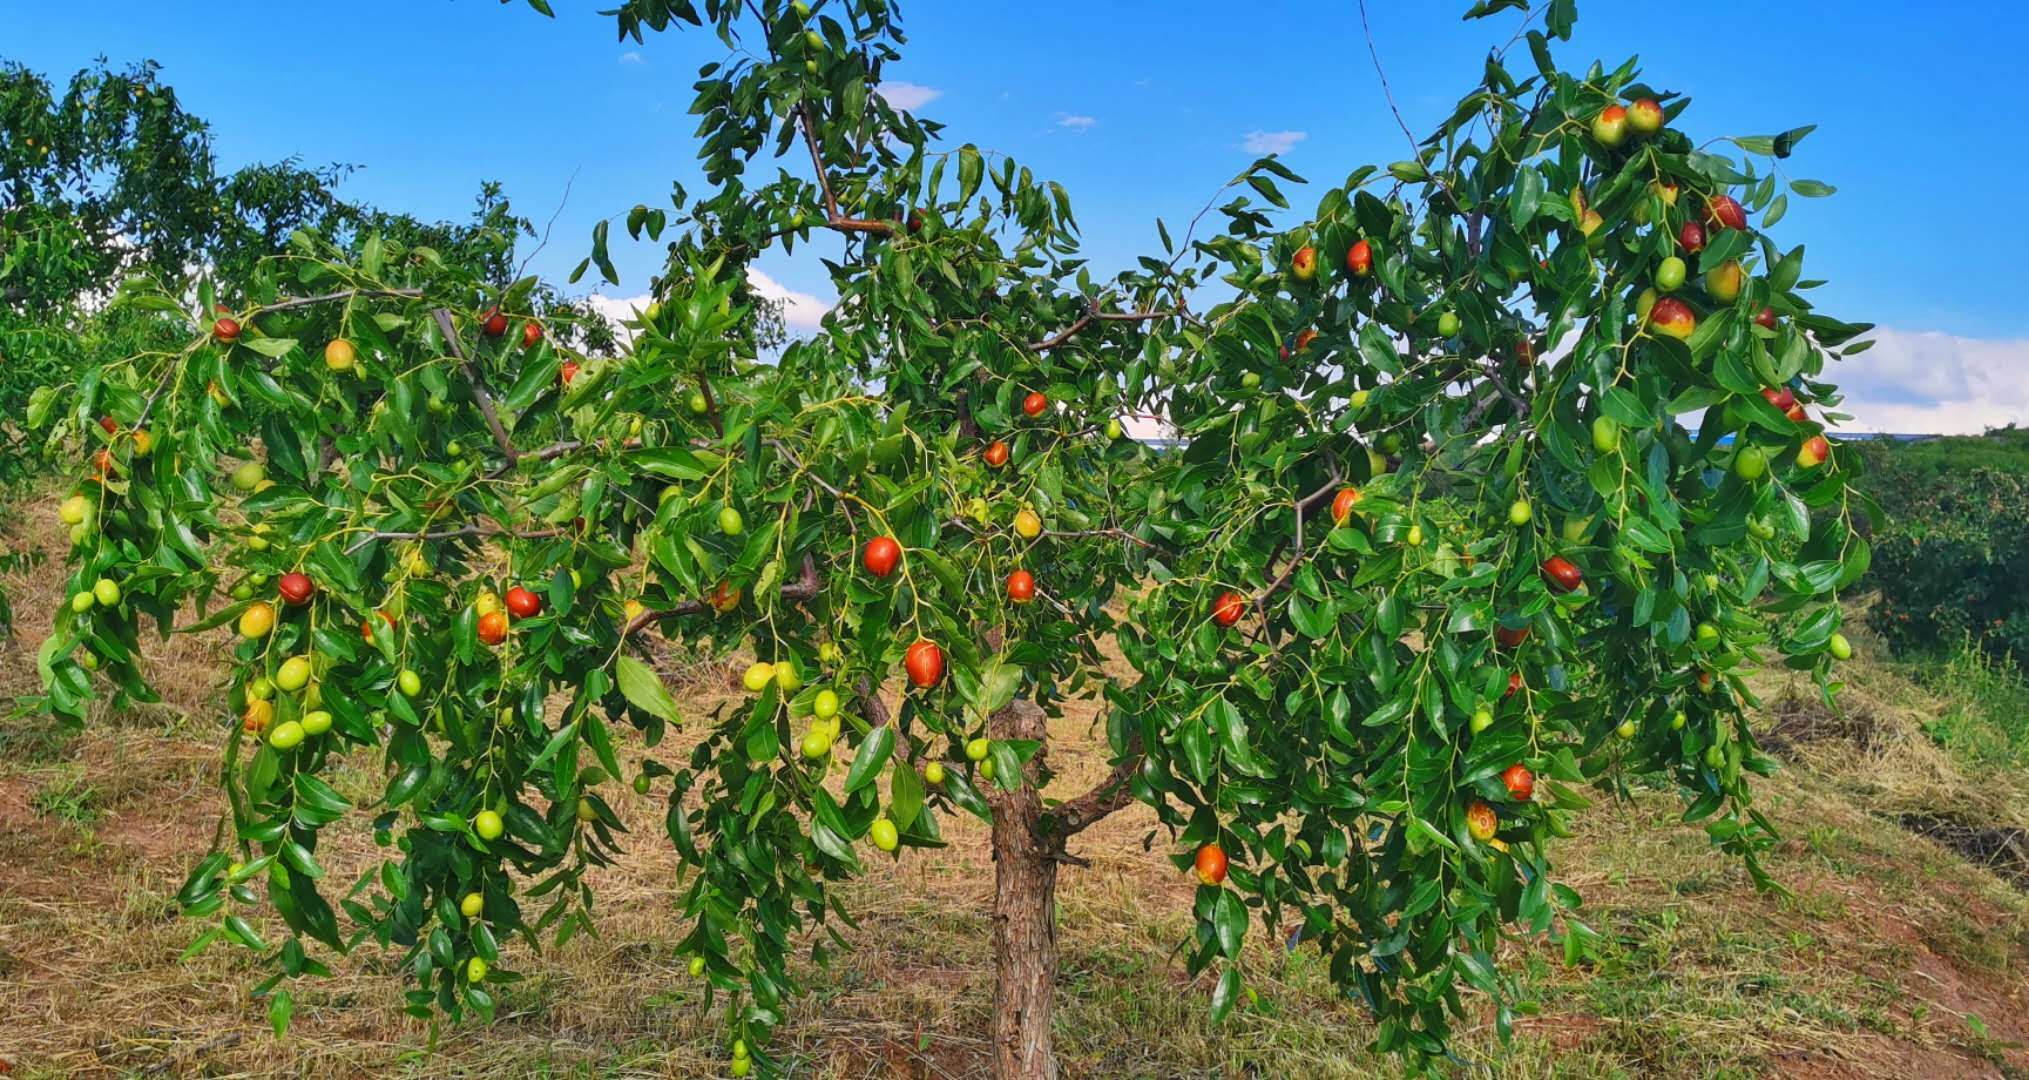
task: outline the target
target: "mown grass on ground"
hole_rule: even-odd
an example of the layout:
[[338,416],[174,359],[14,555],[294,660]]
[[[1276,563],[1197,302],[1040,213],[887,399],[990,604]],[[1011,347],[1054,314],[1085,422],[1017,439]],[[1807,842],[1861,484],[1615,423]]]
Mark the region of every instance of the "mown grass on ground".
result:
[[[1986,713],[1999,698],[1869,661],[1865,638],[1839,715],[1771,677],[1765,726],[1790,767],[1762,788],[1765,809],[1787,837],[1768,862],[1787,894],[1757,894],[1741,868],[1712,852],[1669,793],[1645,790],[1590,812],[1558,854],[1561,877],[1588,898],[1587,921],[1606,936],[1600,961],[1571,969],[1547,942],[1516,942],[1505,957],[1540,1008],[1503,1048],[1484,1017],[1463,1027],[1458,1072],[1503,1077],[1734,1076],[2029,1076],[2029,895],[2008,883],[2004,857],[1965,858],[1966,837],[1909,823],[1941,818],[1996,832],[2025,827],[2023,778],[1951,732],[2007,722]],[[198,927],[178,917],[171,899],[187,867],[210,843],[219,812],[214,642],[180,638],[155,649],[165,705],[97,716],[73,739],[30,717],[0,723],[0,1056],[16,1076],[163,1074],[497,1076],[710,1076],[723,1069],[722,1029],[673,949],[683,929],[670,910],[677,864],[659,834],[660,804],[625,791],[609,796],[634,830],[627,859],[597,874],[601,932],[536,957],[517,942],[508,963],[529,977],[504,994],[496,1024],[433,1027],[401,1017],[392,957],[369,948],[339,963],[336,978],[303,984],[291,1036],[276,1042],[246,987],[259,976],[248,955],[221,948],[178,962]],[[1189,933],[1190,882],[1170,869],[1151,815],[1136,807],[1085,835],[1059,895],[1063,958],[1058,1035],[1067,1077],[1396,1076],[1396,1065],[1363,1052],[1372,1031],[1362,1010],[1334,992],[1315,953],[1285,949],[1254,927],[1247,974],[1254,996],[1222,1026],[1207,1020],[1208,984],[1187,977],[1176,947]],[[915,854],[848,887],[850,907],[863,915],[853,950],[803,972],[812,993],[796,1005],[776,1044],[800,1077],[946,1077],[982,1076],[992,971],[987,910],[992,877],[983,826],[953,818],[947,851]],[[60,576],[52,563],[7,580],[25,617],[22,638],[0,647],[0,695],[27,692],[41,616],[57,599]],[[1064,790],[1078,789],[1105,766],[1087,709],[1074,709],[1051,725]],[[376,857],[364,820],[338,828],[320,855],[342,881]],[[695,715],[730,693],[730,668],[704,667],[685,697]],[[338,777],[340,789],[364,796],[381,783],[374,761],[362,753]],[[41,505],[26,514],[34,544],[53,545]]]

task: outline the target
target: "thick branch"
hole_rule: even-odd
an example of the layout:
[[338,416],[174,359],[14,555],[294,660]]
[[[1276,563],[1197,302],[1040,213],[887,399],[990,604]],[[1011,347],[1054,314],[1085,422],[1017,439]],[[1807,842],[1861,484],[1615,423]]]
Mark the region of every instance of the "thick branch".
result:
[[1133,799],[1130,781],[1141,765],[1143,758],[1140,738],[1137,731],[1131,737],[1127,753],[1099,783],[1085,793],[1065,802],[1048,812],[1049,826],[1059,839],[1076,835],[1131,803]]
[[873,686],[867,676],[860,676],[855,683],[856,695],[869,722],[874,728],[888,725],[892,718],[884,700],[880,696],[878,688]]
[[1483,414],[1495,404],[1503,399],[1496,386],[1493,391],[1483,393],[1479,400],[1461,417],[1459,427],[1463,430],[1471,430]]
[[446,342],[446,346],[460,363],[462,371],[496,443],[511,465],[519,456],[498,416],[491,393],[482,375],[461,344],[448,309],[438,308],[433,312],[433,316]]

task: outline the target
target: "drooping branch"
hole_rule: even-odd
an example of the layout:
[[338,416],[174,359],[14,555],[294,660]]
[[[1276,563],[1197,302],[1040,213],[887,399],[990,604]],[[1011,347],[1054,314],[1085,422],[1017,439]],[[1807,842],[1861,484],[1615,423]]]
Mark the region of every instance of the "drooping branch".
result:
[[459,361],[465,378],[497,445],[511,465],[519,456],[498,416],[491,393],[481,373],[461,344],[450,312],[443,308],[433,310],[433,316],[452,355]]

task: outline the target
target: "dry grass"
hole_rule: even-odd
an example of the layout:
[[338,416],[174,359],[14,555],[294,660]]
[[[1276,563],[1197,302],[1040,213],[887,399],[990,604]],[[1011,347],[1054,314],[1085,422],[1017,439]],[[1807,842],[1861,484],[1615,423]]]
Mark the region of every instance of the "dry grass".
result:
[[[2029,1076],[2029,897],[1898,822],[1904,813],[2020,828],[2022,786],[1967,776],[1919,730],[1934,701],[1885,669],[1856,662],[1848,707],[1867,720],[1830,721],[1793,705],[1779,711],[1792,768],[1765,786],[1765,808],[1789,837],[1769,861],[1790,896],[1756,895],[1741,868],[1712,853],[1699,831],[1678,826],[1676,799],[1655,791],[1597,809],[1559,853],[1563,879],[1589,897],[1588,922],[1607,937],[1600,962],[1571,970],[1546,943],[1516,943],[1507,957],[1542,1008],[1503,1049],[1484,1022],[1460,1038],[1461,1072],[1502,1076]],[[336,978],[302,984],[290,1038],[273,1040],[246,988],[258,975],[246,954],[223,948],[178,962],[197,927],[178,918],[171,899],[189,863],[209,845],[218,812],[211,644],[180,638],[154,648],[167,705],[139,711],[103,711],[72,741],[25,717],[0,723],[0,1017],[0,1060],[18,1076],[161,1074],[707,1076],[723,1068],[722,1030],[672,950],[683,928],[669,910],[676,861],[659,834],[660,804],[623,790],[609,796],[637,837],[626,860],[597,874],[601,934],[536,957],[517,942],[508,962],[530,977],[505,993],[496,1024],[435,1027],[403,1019],[388,957],[369,948],[341,962]],[[1067,1077],[1389,1076],[1398,1070],[1362,1050],[1371,1030],[1362,1010],[1333,992],[1318,957],[1255,937],[1248,978],[1258,996],[1220,1027],[1206,1020],[1207,986],[1186,977],[1175,946],[1188,934],[1189,883],[1143,846],[1154,818],[1138,806],[1086,833],[1077,848],[1094,866],[1067,872],[1059,898],[1063,962],[1058,1033]],[[978,1077],[992,989],[985,828],[953,817],[948,851],[916,854],[847,888],[862,922],[854,950],[803,972],[811,993],[796,1005],[777,1043],[801,1077]],[[29,692],[37,624],[63,590],[53,563],[8,584],[23,615],[23,642],[0,648],[0,695]],[[1077,790],[1104,769],[1088,706],[1051,722],[1061,791]],[[320,856],[341,881],[377,856],[363,821],[334,829]],[[683,696],[696,713],[725,693],[728,668],[700,668]],[[362,754],[337,778],[340,790],[369,791],[378,773]],[[50,520],[47,506],[31,506],[28,528]]]

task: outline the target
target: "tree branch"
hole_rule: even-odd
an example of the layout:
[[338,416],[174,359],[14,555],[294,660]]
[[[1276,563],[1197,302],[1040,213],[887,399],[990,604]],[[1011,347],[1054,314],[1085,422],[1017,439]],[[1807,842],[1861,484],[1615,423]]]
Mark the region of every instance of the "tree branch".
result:
[[1333,461],[1330,478],[1324,485],[1298,500],[1293,505],[1296,514],[1295,537],[1291,560],[1278,577],[1273,581],[1254,599],[1253,606],[1258,610],[1264,610],[1269,599],[1292,578],[1295,572],[1308,558],[1303,535],[1304,513],[1341,487],[1342,476]]
[[835,195],[831,187],[815,132],[814,120],[806,102],[796,107],[797,118],[812,159],[818,183],[824,199],[827,227],[843,233],[862,233],[881,236],[893,236],[896,227],[890,222],[846,217],[840,212]]
[[1046,812],[1051,830],[1061,841],[1079,833],[1128,805],[1133,799],[1130,782],[1143,760],[1140,736],[1137,730],[1130,739],[1128,752],[1100,782],[1088,791]]
[[448,309],[438,308],[433,311],[433,316],[446,342],[446,346],[460,363],[462,371],[496,443],[512,465],[519,456],[498,416],[491,394],[482,375],[461,344]]
[[354,298],[360,296],[416,299],[424,296],[424,290],[417,288],[405,289],[352,289],[305,297],[286,297],[272,304],[263,305],[254,309],[258,313],[269,313],[294,309]]
[[1528,417],[1532,411],[1528,402],[1508,387],[1499,377],[1498,372],[1490,369],[1482,368],[1486,382],[1492,385],[1501,397],[1505,398],[1516,410],[1518,420]]
[[495,525],[471,524],[443,530],[391,531],[377,531],[366,534],[347,548],[344,553],[350,556],[374,541],[398,539],[419,540],[432,540],[471,537],[509,536],[518,539],[539,539],[563,535],[565,530],[558,528],[521,531]]
[[1063,345],[1095,322],[1141,322],[1185,315],[1184,309],[1119,313],[1102,312],[1098,309],[1097,301],[1089,303],[1085,314],[1064,329],[1047,338],[1029,345],[1029,350],[1037,352],[1046,351]]
[[[690,600],[665,609],[646,610],[627,622],[621,629],[621,637],[626,638],[645,626],[668,619],[700,614],[712,608],[705,600]],[[815,597],[821,589],[821,579],[813,556],[805,554],[799,579],[782,587],[779,594],[784,600],[799,601]]]

